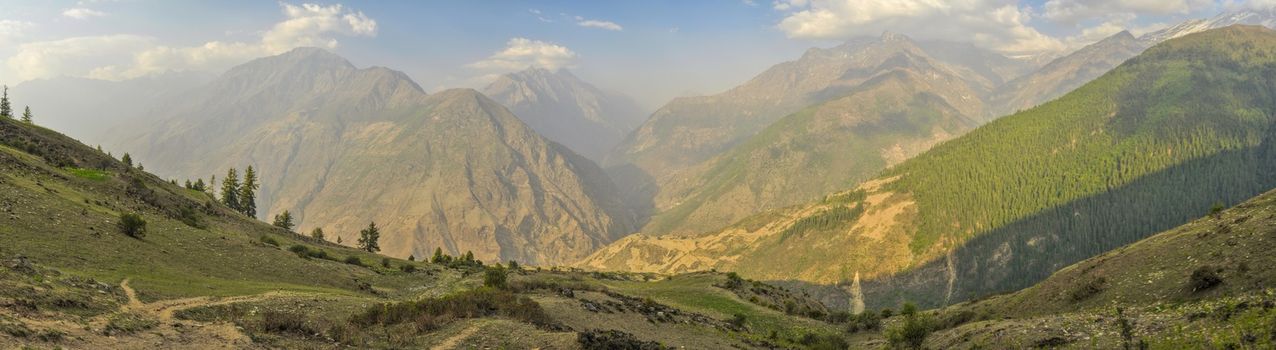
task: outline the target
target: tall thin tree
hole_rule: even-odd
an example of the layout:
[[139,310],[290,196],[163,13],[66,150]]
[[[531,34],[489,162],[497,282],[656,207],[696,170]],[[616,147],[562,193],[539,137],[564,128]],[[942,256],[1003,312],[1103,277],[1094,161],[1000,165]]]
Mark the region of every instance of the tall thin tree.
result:
[[242,206],[240,205],[239,196],[240,187],[237,170],[233,168],[228,170],[226,177],[222,181],[222,189],[221,194],[223,204],[230,208],[239,212],[242,212]]
[[26,106],[22,117],[22,121],[28,124],[32,124],[33,122],[33,116],[31,110],[29,106]]
[[361,230],[359,239],[358,240],[358,247],[368,252],[376,252],[380,251],[378,240],[380,235],[379,230],[375,225],[375,222],[371,222],[367,229]]
[[6,84],[3,88],[3,92],[0,96],[0,117],[9,118],[11,119],[14,118],[11,107],[9,99],[7,93],[8,89]]
[[239,201],[241,212],[248,216],[256,218],[257,208],[255,202],[256,199],[255,192],[259,187],[255,170],[251,165],[245,169],[243,182],[240,189]]

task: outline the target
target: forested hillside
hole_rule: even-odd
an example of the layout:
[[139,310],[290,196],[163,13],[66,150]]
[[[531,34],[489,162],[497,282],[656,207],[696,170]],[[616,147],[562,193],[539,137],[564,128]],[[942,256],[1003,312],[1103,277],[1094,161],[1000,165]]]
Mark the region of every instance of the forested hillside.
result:
[[857,272],[865,279],[863,294],[869,305],[890,305],[907,298],[930,306],[1028,286],[1059,268],[1206,214],[1212,206],[1238,203],[1276,185],[1272,170],[1276,136],[1269,133],[1276,104],[1276,33],[1262,27],[1231,27],[1174,39],[1154,47],[1102,77],[1053,102],[995,121],[890,169],[865,185],[864,214],[805,233],[809,239],[777,239],[786,228],[833,207],[828,200],[756,216],[720,232],[665,240],[634,237],[621,241],[585,261],[590,266],[673,271],[714,267],[768,280],[796,277],[815,282],[849,281]]

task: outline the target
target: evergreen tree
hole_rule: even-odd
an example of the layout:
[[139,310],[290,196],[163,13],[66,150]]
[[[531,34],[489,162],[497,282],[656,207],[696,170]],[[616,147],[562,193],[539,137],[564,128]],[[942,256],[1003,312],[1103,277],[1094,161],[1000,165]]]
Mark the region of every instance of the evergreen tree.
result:
[[26,123],[31,124],[33,123],[33,116],[31,112],[30,106],[26,106],[23,114],[22,121]]
[[293,220],[291,215],[288,210],[284,210],[281,214],[277,214],[274,218],[273,225],[277,227],[283,228],[286,230],[291,231],[294,226]]
[[416,260],[414,255],[410,254],[407,260],[410,261],[414,262]]
[[206,185],[203,181],[202,179],[197,179],[193,185],[192,184],[192,189],[197,191],[204,192],[206,191]]
[[358,247],[368,252],[372,252],[374,253],[380,251],[379,245],[378,243],[380,234],[379,229],[375,226],[375,222],[371,222],[368,228],[360,231],[360,236],[358,240]]
[[193,186],[192,182],[188,179],[186,179],[184,184],[184,188],[189,189],[193,189],[194,186]]
[[467,263],[474,262],[475,260],[474,256],[472,252],[473,251],[466,251],[465,255],[463,256],[462,260]]
[[337,236],[336,243],[340,245],[340,244],[344,243],[342,241],[342,238],[339,236]]
[[229,169],[225,179],[223,178],[221,195],[223,204],[232,209],[242,213],[242,207],[239,200],[239,194],[240,188],[237,170],[233,168]]
[[430,261],[433,263],[439,264],[444,262],[444,255],[441,249],[441,247],[439,247],[438,249],[437,247]]
[[311,233],[311,237],[320,240],[325,240],[324,232],[323,232],[322,228],[317,227],[313,229]]
[[127,166],[131,168],[133,164],[131,157],[128,153],[124,153],[121,159],[121,163],[122,162]]
[[8,89],[6,84],[3,88],[3,93],[0,97],[0,117],[8,118],[12,119],[13,116],[9,99],[7,93]]
[[257,209],[255,203],[255,192],[259,187],[254,169],[251,165],[245,169],[243,182],[240,188],[239,201],[240,207],[240,211],[246,215],[255,218],[257,213]]

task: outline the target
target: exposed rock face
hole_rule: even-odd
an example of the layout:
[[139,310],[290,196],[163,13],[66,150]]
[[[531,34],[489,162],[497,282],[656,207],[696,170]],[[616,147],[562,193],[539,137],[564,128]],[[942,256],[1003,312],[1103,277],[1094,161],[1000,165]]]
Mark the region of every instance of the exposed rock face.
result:
[[403,73],[383,68],[358,69],[340,57],[319,49],[298,49],[281,55],[259,59],[232,69],[217,80],[167,107],[171,114],[164,122],[142,130],[136,138],[122,143],[152,170],[171,177],[222,177],[227,168],[254,165],[261,177],[260,206],[262,218],[289,209],[298,220],[300,231],[318,227],[352,245],[360,230],[374,220],[382,229],[381,247],[386,255],[424,257],[438,247],[453,254],[473,251],[478,258],[549,264],[573,260],[631,231],[631,219],[614,196],[615,188],[595,164],[534,132],[498,103],[471,89],[448,90],[428,96]]
[[536,131],[549,139],[562,144],[582,155],[595,160],[600,159],[645,119],[645,113],[628,97],[606,92],[578,78],[565,69],[554,71],[534,67],[523,71],[503,75],[483,90],[484,94],[508,107],[515,115]]

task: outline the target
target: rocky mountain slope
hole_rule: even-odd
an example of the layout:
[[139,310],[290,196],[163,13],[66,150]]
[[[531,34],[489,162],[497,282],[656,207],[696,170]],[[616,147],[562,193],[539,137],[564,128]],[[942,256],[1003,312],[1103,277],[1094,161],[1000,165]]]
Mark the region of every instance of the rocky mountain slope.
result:
[[869,305],[889,305],[905,299],[936,305],[1027,287],[1057,269],[1199,217],[1215,203],[1236,203],[1273,187],[1270,165],[1276,138],[1269,134],[1273,105],[1267,83],[1276,47],[1276,33],[1260,27],[1227,27],[1164,42],[1058,100],[998,120],[904,162],[854,190],[842,192],[809,204],[761,213],[716,232],[669,237],[631,236],[602,250],[580,264],[592,268],[648,271],[731,270],[759,279],[797,279],[822,283],[849,282],[857,274],[863,279],[864,300]]
[[992,99],[991,104],[995,115],[1005,115],[1036,106],[1059,97],[1096,78],[1122,63],[1126,60],[1137,55],[1151,45],[1144,41],[1137,39],[1126,30],[1100,41],[1086,46],[1076,51],[1052,61],[1034,72],[1015,79],[1000,87]]
[[298,49],[281,55],[256,60],[237,67],[163,109],[171,112],[165,121],[139,130],[121,146],[158,173],[175,178],[204,178],[225,174],[226,169],[253,165],[261,177],[260,206],[262,218],[288,210],[297,218],[301,231],[318,227],[352,245],[360,229],[375,221],[383,230],[383,251],[394,256],[426,256],[438,248],[456,255],[471,250],[479,258],[553,264],[582,256],[632,230],[629,215],[623,210],[608,179],[596,165],[535,133],[499,104],[473,90],[450,90],[428,96],[402,73],[380,67],[358,69],[340,57],[319,49]]
[[579,154],[598,161],[644,120],[645,115],[637,104],[627,97],[604,91],[578,78],[566,69],[555,71],[533,67],[522,71],[503,75],[482,90],[484,94],[501,103],[534,130],[549,139],[564,145]]
[[[745,83],[719,95],[679,98],[656,111],[646,123],[627,138],[607,160],[613,174],[633,198],[653,198],[653,212],[659,215],[643,232],[659,234],[719,226],[759,210],[801,202],[861,179],[890,163],[881,159],[906,157],[971,125],[955,128],[951,122],[954,118],[971,120],[978,124],[988,119],[983,99],[997,86],[1027,70],[1022,63],[966,45],[914,41],[902,35],[887,32],[880,37],[854,39],[834,48],[809,50],[798,60],[777,65]],[[953,111],[920,124],[908,119],[930,112],[921,99],[916,106],[883,109],[856,104],[869,101],[871,95],[894,101],[909,101],[918,98],[941,102]],[[774,178],[787,167],[816,166],[808,171],[819,173],[855,168],[848,173],[801,184],[785,185],[786,178]],[[770,152],[772,157],[787,157],[790,163],[773,172],[729,172],[746,164],[767,161],[756,156],[757,152]],[[813,138],[854,137],[846,143],[814,149],[791,143],[805,132],[826,132]],[[781,124],[782,118],[799,119],[818,109],[819,121],[797,125]],[[874,136],[871,128],[881,128],[884,135],[910,128],[923,130],[915,136]],[[844,153],[838,158],[806,162],[836,153]],[[878,120],[876,124],[855,125],[865,120]],[[719,196],[729,196],[732,201],[715,201]],[[694,222],[696,227],[683,227],[683,222]],[[774,140],[775,134],[788,135]],[[704,205],[720,207],[700,209]]]

